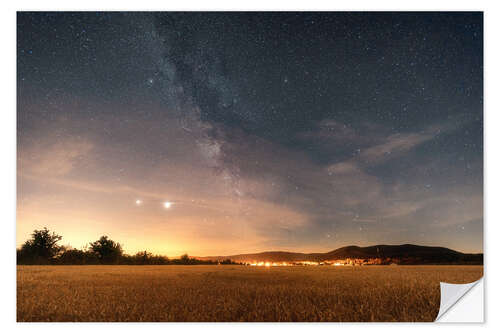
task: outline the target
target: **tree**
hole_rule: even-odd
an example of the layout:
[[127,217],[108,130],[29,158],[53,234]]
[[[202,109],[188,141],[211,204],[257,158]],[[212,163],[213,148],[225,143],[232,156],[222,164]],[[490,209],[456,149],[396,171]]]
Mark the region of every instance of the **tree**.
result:
[[92,243],[89,243],[90,247],[89,251],[95,254],[101,263],[111,264],[113,263],[117,263],[122,256],[123,252],[122,248],[120,244],[108,238],[108,236],[101,236],[98,240]]
[[134,257],[134,260],[136,264],[140,264],[144,265],[152,263],[151,262],[153,257],[152,253],[150,253],[146,251],[140,251],[142,252],[138,252]]
[[61,253],[65,249],[61,246],[57,245],[57,242],[61,240],[63,237],[53,232],[51,233],[46,227],[42,230],[35,230],[31,235],[31,239],[27,240],[21,247],[17,254],[18,261],[22,263],[46,263]]
[[76,249],[70,248],[66,248],[62,254],[58,257],[58,264],[62,264],[79,265],[87,263],[86,258],[87,254],[84,251]]
[[180,263],[183,264],[190,264],[190,259],[188,254],[186,253],[187,254],[183,254],[180,258]]
[[54,261],[55,264],[70,265],[78,265],[95,264],[99,264],[99,261],[95,253],[86,250],[75,249],[68,246],[64,250]]

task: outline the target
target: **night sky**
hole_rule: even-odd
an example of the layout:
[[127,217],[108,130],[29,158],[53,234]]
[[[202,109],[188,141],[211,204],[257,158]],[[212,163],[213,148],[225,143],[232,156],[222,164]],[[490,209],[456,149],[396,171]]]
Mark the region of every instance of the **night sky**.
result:
[[17,244],[27,239],[31,231],[46,226],[64,236],[62,243],[79,248],[105,234],[122,243],[127,253],[143,250],[169,255],[222,255],[272,250],[329,251],[341,246],[409,243],[444,246],[467,252],[483,252],[483,17],[481,13],[73,13],[20,13],[17,18],[17,142],[18,149]]

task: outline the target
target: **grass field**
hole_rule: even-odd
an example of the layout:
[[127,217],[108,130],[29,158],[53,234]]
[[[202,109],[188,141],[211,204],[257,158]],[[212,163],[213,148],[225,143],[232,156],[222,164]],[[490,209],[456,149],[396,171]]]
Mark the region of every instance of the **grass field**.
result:
[[433,321],[439,312],[440,296],[439,282],[468,283],[479,279],[483,273],[483,266],[369,266],[353,267],[313,266],[299,267],[258,267],[221,265],[217,266],[17,266],[17,321],[258,321]]

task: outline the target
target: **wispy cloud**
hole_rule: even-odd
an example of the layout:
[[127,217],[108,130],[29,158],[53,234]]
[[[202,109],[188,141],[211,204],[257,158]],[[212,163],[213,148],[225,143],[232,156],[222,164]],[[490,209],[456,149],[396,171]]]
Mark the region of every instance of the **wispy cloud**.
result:
[[28,148],[24,148],[18,152],[18,173],[23,174],[34,175],[44,177],[60,176],[67,174],[93,149],[94,145],[86,140],[73,140],[69,139],[68,141],[51,143],[46,141],[37,142]]

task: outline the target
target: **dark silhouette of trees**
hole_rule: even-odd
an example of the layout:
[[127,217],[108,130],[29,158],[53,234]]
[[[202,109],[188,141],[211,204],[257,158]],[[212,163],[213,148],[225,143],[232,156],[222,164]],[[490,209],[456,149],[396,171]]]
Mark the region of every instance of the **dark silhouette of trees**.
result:
[[138,252],[135,256],[135,257],[137,264],[147,264],[151,262],[153,256],[152,253],[148,252],[145,250],[146,251]]
[[169,260],[166,256],[154,255],[151,253],[145,250],[146,251],[141,251],[137,253],[133,256],[130,256],[124,255],[122,262],[124,263],[136,265],[160,265],[169,264]]
[[[200,263],[201,261],[194,258],[190,258],[188,254],[184,254],[178,259],[173,259],[171,260],[172,264],[181,265],[195,265]],[[206,263],[206,261],[203,261],[204,262]]]
[[76,265],[95,264],[99,263],[98,257],[93,253],[89,251],[85,251],[77,249],[67,248],[60,255],[55,262],[56,264],[69,265]]
[[230,259],[226,259],[224,260],[219,262],[219,264],[225,265],[230,264],[237,264]]
[[190,263],[190,259],[188,254],[186,253],[187,254],[183,254],[180,258],[180,262],[183,264],[188,264]]
[[102,263],[108,264],[112,264],[117,263],[122,256],[123,252],[122,248],[120,244],[108,238],[108,236],[101,236],[101,238],[94,242],[89,244],[90,248],[89,251],[97,256],[98,260]]
[[17,264],[52,264],[69,265],[110,264],[133,265],[203,265],[226,264],[237,264],[228,259],[221,262],[201,260],[190,257],[187,253],[176,259],[169,259],[167,256],[155,255],[146,250],[138,252],[134,255],[128,255],[123,253],[121,244],[112,240],[107,236],[103,236],[82,249],[75,249],[70,246],[60,246],[57,244],[63,237],[45,228],[42,230],[35,230],[31,236],[17,251]]
[[31,238],[25,242],[17,252],[17,261],[26,261],[35,264],[43,264],[48,263],[57,256],[64,250],[64,247],[57,245],[57,244],[63,237],[53,232],[52,233],[46,228],[40,230],[36,230],[31,234]]

